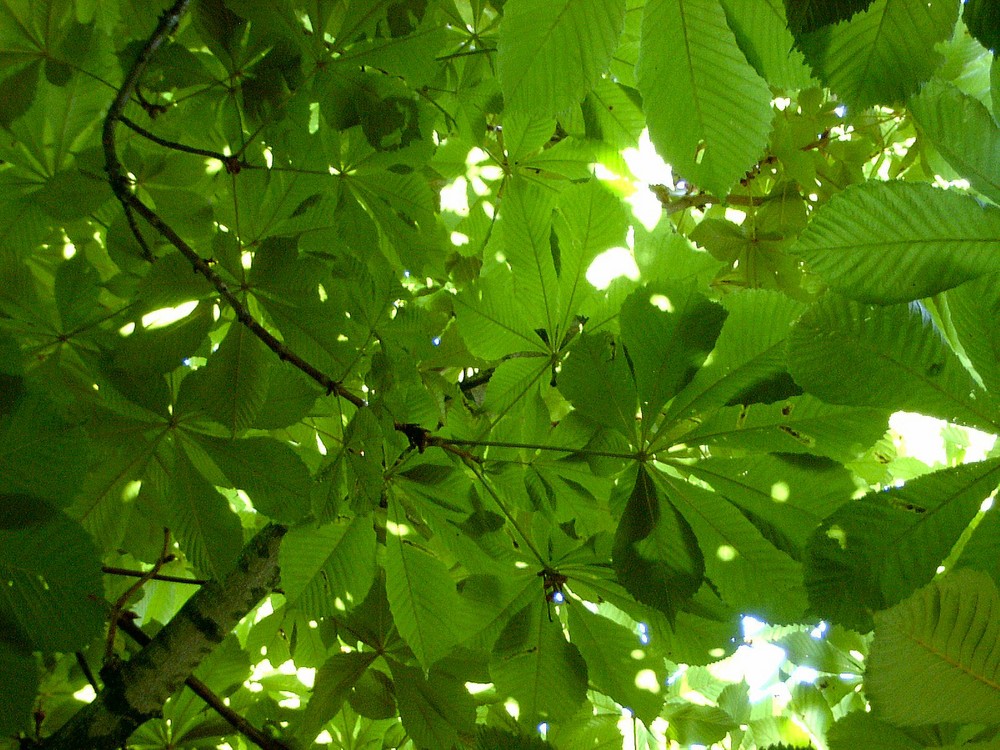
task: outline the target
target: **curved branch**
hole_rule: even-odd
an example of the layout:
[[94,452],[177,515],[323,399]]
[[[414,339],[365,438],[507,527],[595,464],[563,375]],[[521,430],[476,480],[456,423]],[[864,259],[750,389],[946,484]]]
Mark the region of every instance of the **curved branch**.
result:
[[[123,112],[153,54],[176,28],[191,0],[177,0],[164,14],[131,68],[109,109],[102,131],[102,142],[105,155],[105,166],[110,187],[121,203],[127,216],[137,213],[187,259],[195,270],[212,284],[219,294],[233,309],[239,322],[245,326],[283,361],[289,362],[324,388],[326,392],[345,399],[359,408],[366,406],[368,402],[347,389],[340,381],[336,380],[295,354],[252,316],[246,306],[212,267],[209,261],[203,258],[158,215],[132,192],[123,165],[117,154],[116,125],[123,120]],[[151,257],[151,253],[134,224],[130,221],[145,254]]]

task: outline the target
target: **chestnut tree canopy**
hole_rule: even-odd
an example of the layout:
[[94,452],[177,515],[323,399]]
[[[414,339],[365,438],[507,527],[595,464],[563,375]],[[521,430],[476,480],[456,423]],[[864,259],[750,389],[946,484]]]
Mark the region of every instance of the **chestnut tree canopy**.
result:
[[[517,749],[680,748],[861,750],[1000,747],[1000,511],[990,510],[1000,472],[1000,202],[1000,0],[175,0],[0,0],[0,748]],[[938,419],[940,457],[918,461],[889,419],[900,412]]]

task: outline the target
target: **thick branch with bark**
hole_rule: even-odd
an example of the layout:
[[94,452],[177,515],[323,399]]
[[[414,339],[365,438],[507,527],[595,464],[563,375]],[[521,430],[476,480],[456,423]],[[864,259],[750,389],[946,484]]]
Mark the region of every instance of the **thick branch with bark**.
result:
[[196,668],[218,645],[243,617],[277,585],[279,579],[278,554],[281,540],[287,530],[283,525],[268,525],[244,547],[233,570],[219,581],[211,581],[201,588],[142,650],[128,661],[104,675],[105,686],[92,703],[81,709],[57,732],[42,742],[43,750],[113,750],[120,747],[141,723],[159,715],[166,700],[180,689]]

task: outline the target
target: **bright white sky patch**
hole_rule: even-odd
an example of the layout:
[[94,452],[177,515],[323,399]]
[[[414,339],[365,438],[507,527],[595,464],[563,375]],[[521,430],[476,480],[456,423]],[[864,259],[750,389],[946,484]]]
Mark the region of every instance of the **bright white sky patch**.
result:
[[[939,419],[915,413],[897,412],[890,417],[889,426],[898,436],[897,446],[900,454],[916,458],[929,466],[946,464],[945,442],[941,430],[949,424]],[[969,445],[966,450],[964,462],[982,461],[993,447],[996,441],[996,436],[968,427],[963,427],[969,439]]]
[[639,270],[632,254],[629,250],[623,247],[614,247],[600,254],[593,260],[586,273],[587,280],[598,290],[604,290],[617,278],[625,276],[633,280],[639,280]]

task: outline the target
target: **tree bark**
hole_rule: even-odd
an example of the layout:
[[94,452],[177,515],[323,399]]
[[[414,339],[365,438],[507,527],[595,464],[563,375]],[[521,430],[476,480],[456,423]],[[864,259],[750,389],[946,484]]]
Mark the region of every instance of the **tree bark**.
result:
[[271,524],[258,533],[242,550],[234,569],[220,581],[210,581],[191,597],[174,617],[137,655],[103,677],[106,683],[94,701],[79,711],[54,734],[42,741],[40,747],[46,750],[117,750],[143,722],[159,715],[166,700],[178,690],[201,662],[263,597],[272,591],[278,582],[278,551],[287,527]]

